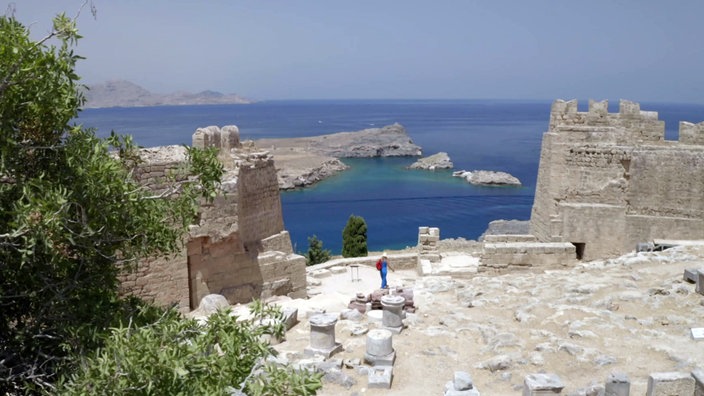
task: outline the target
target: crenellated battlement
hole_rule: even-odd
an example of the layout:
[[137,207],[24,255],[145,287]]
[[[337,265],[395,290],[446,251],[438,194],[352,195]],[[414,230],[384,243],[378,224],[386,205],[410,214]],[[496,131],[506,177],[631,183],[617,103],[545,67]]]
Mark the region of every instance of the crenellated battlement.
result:
[[689,123],[691,122],[680,121],[679,128],[679,141],[681,144],[700,145],[704,145],[704,121],[697,124]]
[[214,126],[210,126],[203,128],[198,128],[192,136],[192,146],[198,148],[215,147],[224,151],[229,151],[240,146],[240,136],[238,127],[233,125],[228,125],[221,128]]
[[580,115],[583,117],[600,118],[609,115],[624,118],[633,118],[654,119],[658,119],[658,113],[649,111],[641,111],[639,103],[626,100],[619,100],[619,113],[608,113],[608,100],[599,101],[589,100],[588,112],[578,112],[578,101],[574,99],[567,101],[558,99],[553,102],[551,109],[551,117],[555,117],[564,119],[568,119]]
[[556,100],[551,107],[550,123],[548,132],[559,132],[582,133],[582,136],[574,136],[573,139],[595,142],[609,142],[622,144],[639,143],[652,143],[664,141],[665,123],[658,119],[658,112],[642,111],[638,103],[625,100],[619,100],[619,111],[615,113],[608,113],[608,101],[589,101],[588,112],[578,112],[578,100]]

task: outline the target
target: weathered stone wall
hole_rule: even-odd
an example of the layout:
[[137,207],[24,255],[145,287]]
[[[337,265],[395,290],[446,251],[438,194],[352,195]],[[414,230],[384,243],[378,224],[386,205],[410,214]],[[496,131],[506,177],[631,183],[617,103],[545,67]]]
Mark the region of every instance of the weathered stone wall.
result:
[[282,231],[279,233],[271,236],[262,240],[262,251],[275,251],[288,253],[292,253],[293,249],[290,237],[288,231]]
[[305,257],[298,255],[285,254],[277,251],[270,251],[262,253],[258,257],[258,261],[262,283],[262,287],[261,298],[267,298],[276,295],[286,295],[293,298],[303,298],[307,297],[306,286],[306,261]]
[[[166,257],[147,259],[140,261],[133,270],[121,275],[121,293],[132,294],[143,298],[148,301],[158,302],[160,305],[167,306],[175,305],[188,308],[189,304],[188,271],[186,250],[184,249]],[[157,148],[149,148],[140,150],[140,156],[143,162],[134,171],[135,178],[143,185],[147,187],[157,195],[164,192],[165,185],[164,181],[166,176],[174,177],[178,180],[184,180],[188,177],[183,167],[186,156],[186,150],[180,146],[166,146]]]
[[[309,273],[322,269],[339,266],[362,265],[371,267],[375,269],[376,263],[380,257],[378,256],[369,256],[365,257],[341,258],[332,259],[324,263],[313,265],[306,267],[306,271]],[[418,264],[419,254],[417,253],[396,253],[394,254],[387,254],[389,262],[394,269],[402,269],[407,270],[412,269],[416,269]]]
[[239,223],[240,233],[243,243],[248,247],[253,244],[259,244],[261,240],[284,231],[280,195],[274,162],[272,157],[265,152],[251,154],[246,162],[240,163],[238,180],[239,200]]
[[256,257],[246,253],[237,234],[233,233],[228,237],[217,241],[207,237],[192,238],[187,245],[190,298],[190,308],[195,310],[203,296],[209,294],[220,294],[224,296],[231,302],[238,302],[249,301],[260,296],[262,288],[262,277]]
[[704,121],[697,124],[684,121],[680,121],[679,128],[679,139],[680,143],[686,144],[699,145],[704,145]]
[[531,235],[494,235],[490,241],[485,241],[478,272],[495,272],[499,271],[542,268],[543,269],[571,266],[576,262],[576,256],[575,245],[564,242],[558,242],[542,243],[530,240],[535,238]]
[[664,122],[659,120],[656,112],[644,112],[636,102],[620,101],[619,113],[607,113],[608,103],[591,101],[587,112],[577,112],[577,101],[557,101],[552,106],[549,127],[543,138],[537,184],[531,219],[531,233],[543,242],[571,242],[582,246],[584,259],[614,256],[633,250],[636,243],[656,239],[698,239],[704,237],[704,202],[701,198],[704,191],[704,124],[680,123],[680,142],[664,141]]
[[[305,258],[293,253],[289,234],[284,229],[280,198],[273,159],[268,153],[259,151],[253,147],[242,147],[239,142],[239,132],[235,126],[221,128],[211,127],[198,129],[192,138],[195,147],[214,147],[218,149],[218,157],[227,171],[221,186],[222,193],[210,203],[202,202],[198,215],[184,241],[184,248],[169,258],[143,261],[138,264],[136,271],[122,276],[122,291],[137,295],[161,305],[177,304],[184,311],[196,308],[202,297],[212,293],[224,295],[230,303],[248,302],[254,299],[283,294],[293,297],[305,297]],[[183,167],[186,156],[184,148],[174,146],[141,150],[143,162],[135,173],[138,180],[158,194],[165,190],[161,180],[166,174],[176,174],[178,180],[185,180],[188,176]]]
[[129,271],[121,276],[121,292],[142,297],[146,300],[156,302],[164,306],[176,305],[180,307],[189,307],[188,273],[186,251],[185,249],[170,256],[156,259],[144,260],[137,265],[134,271]]
[[537,238],[533,235],[517,234],[489,234],[484,237],[484,242],[489,243],[509,242],[524,243],[528,243],[537,242]]

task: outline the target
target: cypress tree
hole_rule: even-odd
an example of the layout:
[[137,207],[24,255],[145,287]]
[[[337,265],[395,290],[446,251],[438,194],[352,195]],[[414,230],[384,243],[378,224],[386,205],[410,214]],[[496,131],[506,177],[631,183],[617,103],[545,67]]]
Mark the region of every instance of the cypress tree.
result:
[[365,220],[360,216],[351,215],[342,233],[343,241],[342,253],[343,257],[362,257],[366,256],[368,252],[367,247],[367,226]]

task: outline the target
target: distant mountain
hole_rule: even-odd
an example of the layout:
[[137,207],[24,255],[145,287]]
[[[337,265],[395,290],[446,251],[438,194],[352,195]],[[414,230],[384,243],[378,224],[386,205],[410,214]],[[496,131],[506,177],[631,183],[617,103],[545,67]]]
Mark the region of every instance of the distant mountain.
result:
[[178,105],[221,104],[246,104],[254,102],[234,94],[226,94],[208,90],[197,93],[177,92],[164,95],[153,93],[134,83],[122,80],[116,80],[100,84],[90,85],[85,92],[86,100],[85,108],[116,107],[134,107],[145,106]]

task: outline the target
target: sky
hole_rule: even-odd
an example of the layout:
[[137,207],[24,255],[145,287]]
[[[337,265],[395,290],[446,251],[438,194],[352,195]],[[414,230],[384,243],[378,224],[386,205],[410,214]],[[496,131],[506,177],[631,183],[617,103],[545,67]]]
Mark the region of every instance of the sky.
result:
[[[129,80],[157,93],[211,90],[237,94],[256,100],[295,99],[627,99],[636,101],[704,103],[704,22],[704,1],[698,0],[581,0],[362,0],[348,1],[326,0],[197,1],[167,0],[92,0],[97,16],[91,15],[90,4],[83,8],[76,22],[83,37],[75,52],[87,58],[79,63],[78,71],[87,85],[118,79]],[[42,38],[50,28],[51,17],[60,11],[74,16],[84,1],[14,0],[14,17],[30,27],[34,38]],[[10,2],[0,0],[0,13],[6,13]]]

